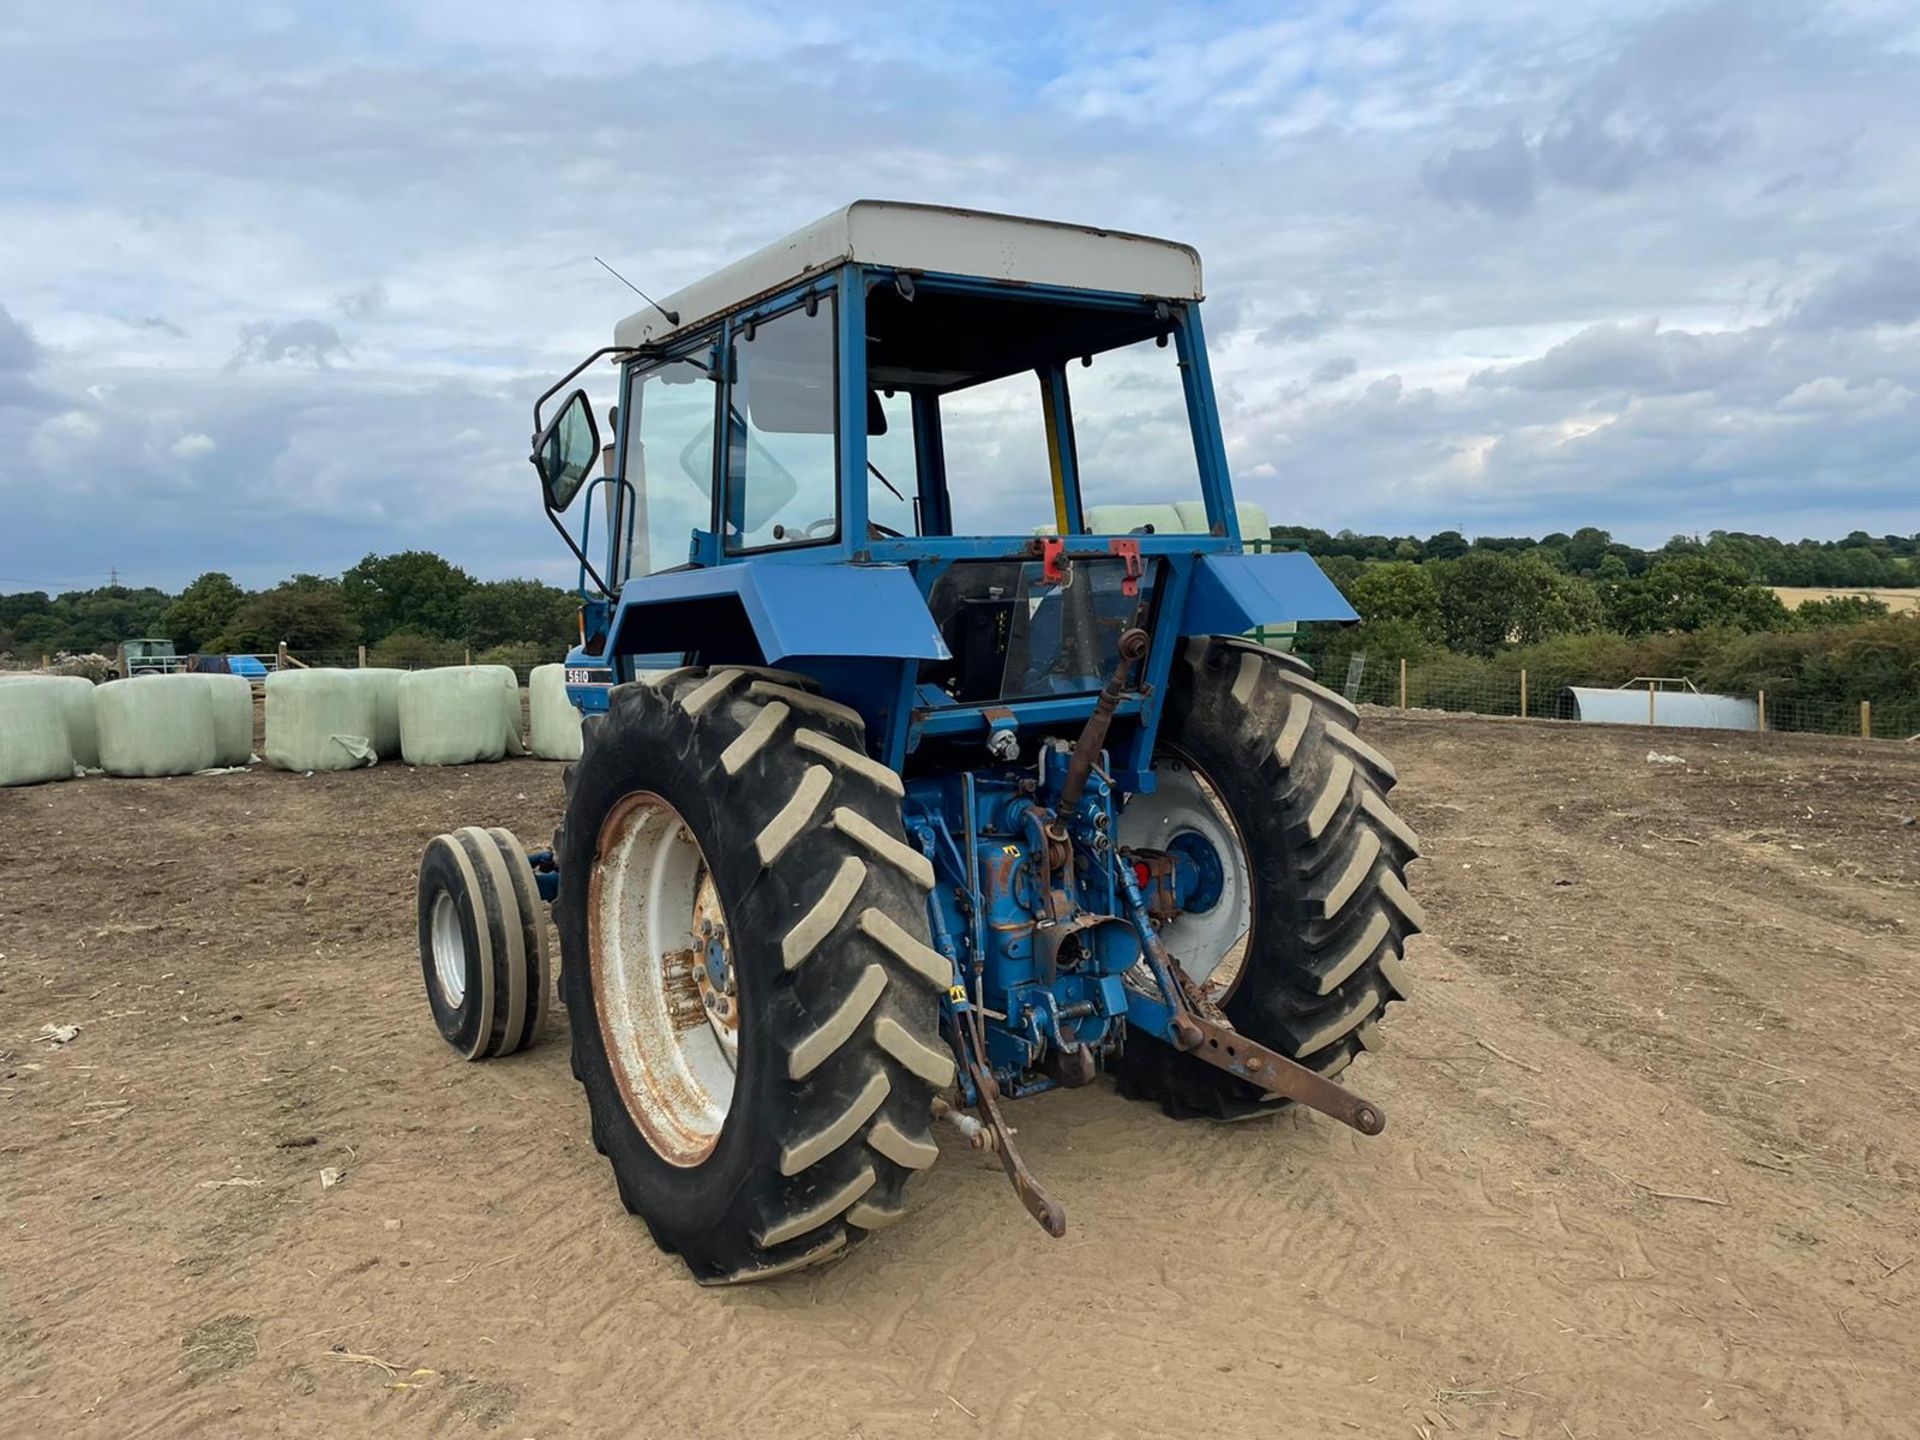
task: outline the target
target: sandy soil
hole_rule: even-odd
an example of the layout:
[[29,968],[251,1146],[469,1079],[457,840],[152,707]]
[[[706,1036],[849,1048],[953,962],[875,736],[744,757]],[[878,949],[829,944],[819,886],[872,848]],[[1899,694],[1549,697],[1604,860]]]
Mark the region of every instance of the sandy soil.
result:
[[[1411,955],[1420,993],[1388,1025],[1389,1050],[1348,1073],[1392,1115],[1380,1140],[1295,1114],[1233,1127],[1177,1125],[1098,1086],[1019,1104],[1022,1145],[1071,1218],[1067,1239],[1049,1242],[986,1159],[953,1144],[919,1188],[915,1214],[837,1266],[768,1287],[703,1292],[627,1218],[590,1143],[562,1037],[504,1063],[462,1064],[431,1028],[415,956],[411,865],[429,834],[469,821],[546,834],[560,793],[559,767],[527,761],[463,770],[81,782],[0,795],[0,1435],[684,1435],[1913,1436],[1920,1426],[1920,978],[1920,827],[1920,747],[1661,733],[1685,765],[1651,765],[1645,735],[1495,721],[1406,719],[1369,725],[1402,766],[1401,804],[1431,850],[1414,876],[1433,923]],[[63,1046],[35,1038],[47,1022],[81,1027]]]

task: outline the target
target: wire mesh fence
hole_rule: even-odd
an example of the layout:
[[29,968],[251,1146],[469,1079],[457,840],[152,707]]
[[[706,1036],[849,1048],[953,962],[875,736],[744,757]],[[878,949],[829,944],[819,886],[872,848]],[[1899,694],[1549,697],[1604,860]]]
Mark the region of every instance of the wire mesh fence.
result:
[[[1687,692],[1684,680],[1618,683],[1505,667],[1498,662],[1458,656],[1420,663],[1356,653],[1317,661],[1319,680],[1355,702],[1390,708],[1534,719],[1642,725],[1654,728],[1702,728],[1699,708],[1677,698]],[[1856,700],[1832,700],[1757,689],[1748,694],[1724,696],[1740,709],[1705,726],[1777,734],[1804,734],[1903,741],[1920,739],[1920,693]],[[504,664],[524,686],[535,666],[565,661],[566,645],[525,642],[479,647],[463,642],[410,638],[402,648],[382,645],[316,650],[286,648],[252,657],[223,657],[257,662],[245,671],[257,678],[279,668],[354,668],[370,666],[415,670],[474,664]],[[1255,631],[1252,638],[1280,649],[1294,649],[1297,639],[1291,626]],[[1604,716],[1584,713],[1576,690],[1584,693],[1617,696]],[[100,662],[102,679],[111,664],[105,657],[86,657]]]
[[[1682,681],[1662,678],[1619,684],[1599,681],[1570,683],[1565,676],[1546,677],[1458,658],[1420,664],[1356,655],[1338,657],[1319,669],[1319,680],[1355,702],[1397,709],[1428,710],[1493,716],[1676,728],[1734,729],[1769,734],[1806,734],[1906,741],[1920,737],[1920,694],[1873,700],[1839,701],[1772,694],[1761,688],[1745,695],[1705,696]],[[1732,702],[1709,707],[1701,702]]]

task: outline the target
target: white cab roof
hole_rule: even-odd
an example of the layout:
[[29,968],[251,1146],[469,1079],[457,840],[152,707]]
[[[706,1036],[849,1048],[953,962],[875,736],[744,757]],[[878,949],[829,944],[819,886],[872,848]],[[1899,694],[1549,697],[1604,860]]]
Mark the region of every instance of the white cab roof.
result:
[[1181,300],[1203,299],[1201,261],[1193,247],[1161,239],[1055,222],[930,205],[860,200],[663,299],[663,308],[679,315],[677,326],[652,306],[636,312],[617,324],[614,343],[625,347],[653,343],[821,272],[849,262],[1023,283],[1052,285]]

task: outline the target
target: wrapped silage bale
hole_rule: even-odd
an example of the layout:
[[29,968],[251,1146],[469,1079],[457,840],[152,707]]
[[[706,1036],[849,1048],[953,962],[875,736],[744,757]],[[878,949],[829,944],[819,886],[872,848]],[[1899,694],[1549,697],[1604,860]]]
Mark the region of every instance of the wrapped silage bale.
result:
[[270,672],[266,680],[265,748],[267,763],[278,768],[301,771],[341,771],[375,763],[376,702],[374,689],[357,679],[358,671],[319,668]]
[[[1236,503],[1236,512],[1242,540],[1267,540],[1270,536],[1270,525],[1265,508],[1252,502],[1240,501]],[[1196,500],[1177,501],[1174,506],[1181,523],[1181,529],[1188,533],[1207,533],[1210,529],[1204,501]]]
[[529,753],[525,735],[525,720],[526,710],[522,688],[514,671],[509,666],[487,666],[482,668],[497,671],[503,687],[503,718],[506,729],[506,753],[523,757]]
[[69,738],[69,725],[61,697],[53,687],[43,684],[0,684],[0,786],[16,786],[73,778],[76,763]]
[[57,695],[67,729],[68,741],[74,763],[87,769],[97,769],[100,763],[97,730],[93,701],[94,682],[83,677],[26,672],[0,676],[0,682],[26,683],[47,688]]
[[565,686],[565,666],[560,664],[534,666],[529,675],[529,722],[531,749],[536,758],[568,761],[580,759],[582,752],[582,715],[568,697]]
[[97,686],[93,697],[102,767],[112,776],[149,777],[191,774],[214,766],[217,753],[212,692],[201,675],[178,673],[125,679]]
[[215,766],[245,766],[252,759],[253,723],[254,716],[252,687],[245,677],[228,674],[208,673],[197,676],[208,688],[212,704],[215,745]]
[[400,758],[401,752],[399,712],[399,686],[405,672],[395,668],[372,667],[343,672],[354,676],[357,682],[371,690],[375,703],[373,743],[379,758],[383,760]]
[[1148,525],[1152,525],[1154,534],[1181,534],[1184,528],[1177,507],[1172,504],[1109,504],[1090,507],[1084,514],[1088,534],[1103,535],[1125,535]]
[[511,668],[503,666],[466,666],[414,671],[403,676],[398,689],[402,755],[408,765],[454,765],[501,760],[507,753],[526,753],[520,733],[520,703],[518,682]]

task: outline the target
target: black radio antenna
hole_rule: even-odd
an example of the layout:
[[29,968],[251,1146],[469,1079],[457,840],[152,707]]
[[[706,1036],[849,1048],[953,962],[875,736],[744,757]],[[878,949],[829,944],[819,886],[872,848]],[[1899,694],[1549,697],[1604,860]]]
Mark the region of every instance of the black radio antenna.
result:
[[637,286],[595,254],[592,258],[606,270],[663,315],[672,325],[680,324],[680,314],[661,306]]

